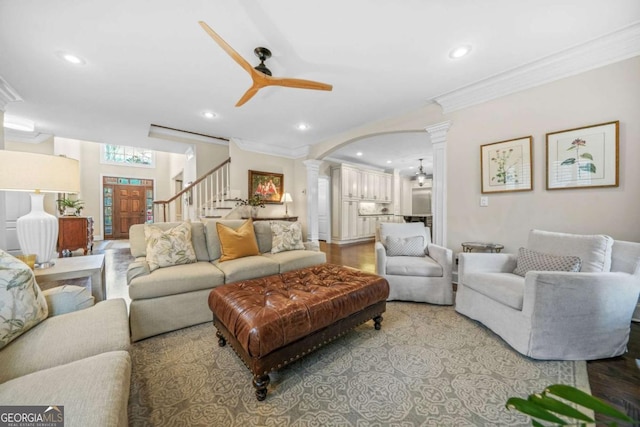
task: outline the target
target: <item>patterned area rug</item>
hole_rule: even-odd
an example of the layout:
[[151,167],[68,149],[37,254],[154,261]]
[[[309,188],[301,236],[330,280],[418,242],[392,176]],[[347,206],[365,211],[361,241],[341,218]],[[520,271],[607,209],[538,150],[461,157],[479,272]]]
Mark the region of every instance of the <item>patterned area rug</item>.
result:
[[510,426],[529,425],[529,419],[504,407],[507,397],[528,395],[554,383],[571,384],[589,391],[585,362],[534,361],[516,353],[494,334],[479,324],[456,313],[453,308],[411,303],[389,302],[380,331],[375,331],[371,321],[299,361],[272,375],[267,398],[262,403],[256,400],[249,371],[229,346],[218,348],[213,325],[205,324],[147,339],[132,346],[133,371],[128,422],[133,426],[300,426]]

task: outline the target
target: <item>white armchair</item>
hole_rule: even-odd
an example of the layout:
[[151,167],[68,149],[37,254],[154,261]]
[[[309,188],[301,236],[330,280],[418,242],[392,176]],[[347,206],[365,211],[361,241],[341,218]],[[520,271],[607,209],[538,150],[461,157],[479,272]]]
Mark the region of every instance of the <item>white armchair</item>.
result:
[[[399,300],[431,303],[445,305],[453,305],[452,276],[452,259],[453,255],[451,250],[431,243],[429,228],[424,227],[422,223],[381,223],[379,231],[380,241],[375,243],[376,265],[376,273],[389,281],[390,292],[387,300]],[[389,247],[389,242],[392,242],[393,247]]]
[[529,236],[528,249],[542,253],[561,256],[574,255],[581,259],[582,266],[580,272],[553,271],[527,271],[523,277],[513,273],[519,260],[515,254],[459,253],[459,280],[456,298],[456,308],[458,312],[482,323],[501,337],[518,352],[535,359],[558,360],[590,360],[618,356],[625,352],[629,337],[631,320],[640,292],[640,243],[616,241],[607,236],[585,236],[532,230]]

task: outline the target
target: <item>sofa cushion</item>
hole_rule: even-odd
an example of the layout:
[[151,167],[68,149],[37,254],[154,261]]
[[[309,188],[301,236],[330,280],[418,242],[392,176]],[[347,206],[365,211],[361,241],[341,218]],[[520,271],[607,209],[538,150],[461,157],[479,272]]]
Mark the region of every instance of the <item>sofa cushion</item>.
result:
[[206,289],[210,289],[224,283],[224,274],[210,262],[196,262],[196,263],[184,265],[178,265],[171,268],[159,269],[148,275],[142,275],[131,279],[128,290],[130,298],[134,300],[159,297]]
[[94,298],[91,294],[85,287],[70,285],[64,285],[43,291],[49,310],[49,317],[63,314],[79,310],[90,307],[94,305]]
[[[32,373],[0,384],[0,400],[3,405],[47,405],[52,404],[64,406],[64,426],[69,427],[101,426],[112,427],[127,425],[127,406],[130,388],[131,364],[129,353],[125,351],[113,351]],[[77,341],[78,346],[82,345],[82,341]]]
[[387,257],[386,274],[390,275],[409,276],[438,277],[443,277],[443,267],[430,257],[407,257],[399,256],[397,257]]
[[225,283],[230,283],[238,281],[278,274],[280,266],[277,262],[263,255],[245,257],[223,262],[217,260],[212,263],[224,273]]
[[34,273],[28,265],[0,249],[0,349],[41,322],[48,314],[48,309],[45,298],[36,282]]
[[516,267],[513,273],[524,277],[528,271],[554,271],[579,272],[581,267],[581,258],[574,256],[561,256],[545,254],[524,248],[519,248]]
[[262,255],[280,264],[279,265],[279,273],[283,273],[289,271],[321,264],[326,263],[326,256],[325,252],[305,250],[296,250],[294,251],[286,251],[273,254],[269,253]]
[[304,250],[305,248],[302,237],[302,228],[300,223],[296,222],[285,224],[273,222],[271,223],[272,239],[272,246],[271,253],[276,254],[280,252],[295,250]]
[[153,225],[145,225],[144,229],[147,246],[146,249],[146,259],[149,265],[150,270],[153,271],[159,268],[196,262],[196,255],[191,240],[191,225],[188,221],[180,224],[173,228],[167,230],[163,230]]
[[123,299],[112,299],[100,302],[87,309],[48,318],[9,344],[0,351],[0,367],[12,367],[8,369],[0,369],[0,383],[37,371],[68,363],[108,351],[123,350],[127,351],[130,344],[128,318],[126,305]]
[[565,233],[551,232],[532,229],[529,234],[527,249],[547,254],[564,256],[569,255],[578,257],[582,260],[581,272],[609,272],[611,267],[611,259],[613,240],[611,237],[604,235],[581,235]]
[[423,236],[399,237],[388,235],[386,238],[386,254],[389,256],[402,256],[423,257],[425,256],[424,249],[424,240]]
[[[210,259],[206,240],[205,239],[205,227],[202,222],[194,221],[191,224],[191,241],[198,261],[209,261]],[[135,258],[146,257],[146,241],[144,231],[145,224],[135,224],[130,227],[129,232],[129,239],[131,255]],[[162,230],[167,230],[180,225],[180,222],[160,222],[152,224]]]
[[246,222],[236,229],[232,228],[220,223],[216,223],[216,229],[220,240],[221,254],[219,261],[222,262],[259,254],[257,242],[253,226],[253,221],[249,218]]
[[271,224],[275,222],[280,223],[283,221],[254,221],[253,224],[257,242],[260,253],[270,253],[272,249],[272,240],[273,242]]
[[464,286],[474,290],[502,304],[517,310],[522,310],[523,302],[525,280],[521,276],[510,273],[470,273],[464,275]]

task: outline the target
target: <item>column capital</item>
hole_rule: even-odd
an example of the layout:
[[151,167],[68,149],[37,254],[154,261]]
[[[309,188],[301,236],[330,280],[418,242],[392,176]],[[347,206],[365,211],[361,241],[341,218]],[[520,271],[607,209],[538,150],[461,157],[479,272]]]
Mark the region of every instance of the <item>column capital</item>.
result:
[[0,76],[0,111],[5,111],[6,105],[10,102],[17,102],[23,100],[17,92]]
[[446,135],[451,125],[451,121],[447,121],[439,123],[426,127],[425,130],[429,133],[431,140],[432,144],[444,142],[446,141]]
[[319,170],[320,165],[323,164],[321,160],[310,159],[308,160],[304,160],[303,163],[306,166],[307,170]]

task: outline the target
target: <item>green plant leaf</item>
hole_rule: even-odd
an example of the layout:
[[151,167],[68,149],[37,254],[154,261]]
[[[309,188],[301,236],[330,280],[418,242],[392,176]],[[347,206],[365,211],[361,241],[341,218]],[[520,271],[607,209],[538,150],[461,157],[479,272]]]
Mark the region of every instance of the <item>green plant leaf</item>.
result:
[[546,427],[541,423],[539,422],[534,419],[532,419],[531,422],[533,427]]
[[534,403],[521,398],[509,398],[506,404],[507,409],[515,409],[523,413],[536,418],[562,425],[566,425],[567,423],[550,412]]
[[573,407],[551,397],[544,395],[530,395],[528,400],[533,403],[555,413],[569,417],[578,420],[589,422],[595,422],[594,420]]
[[571,165],[575,163],[576,161],[576,159],[574,158],[569,158],[565,160],[560,164],[563,165]]
[[623,413],[610,406],[599,399],[594,397],[589,394],[570,386],[559,384],[555,384],[546,388],[545,393],[549,393],[567,400],[571,402],[576,403],[595,412],[609,416],[613,418],[627,422],[631,422],[635,421]]
[[593,160],[593,156],[589,153],[584,153],[580,155],[581,158],[590,159],[588,160]]
[[572,150],[577,149],[577,146],[576,145],[572,145],[565,151],[569,151]]
[[587,164],[583,164],[579,166],[579,169],[586,172],[596,173],[596,167],[593,163],[589,163]]

